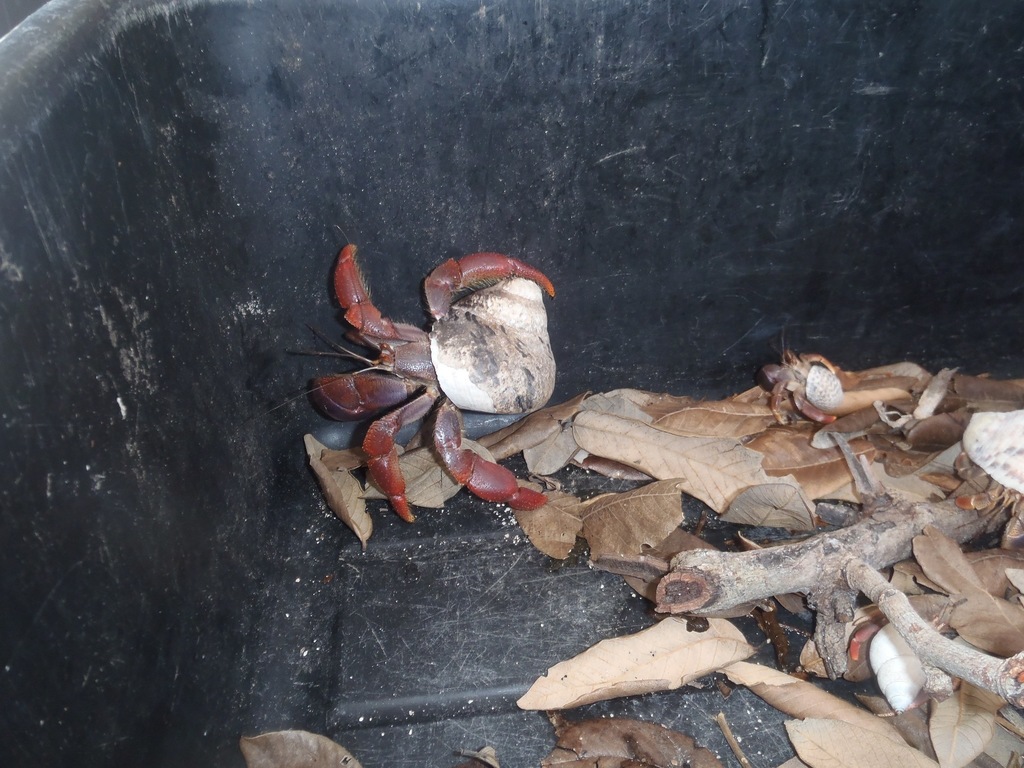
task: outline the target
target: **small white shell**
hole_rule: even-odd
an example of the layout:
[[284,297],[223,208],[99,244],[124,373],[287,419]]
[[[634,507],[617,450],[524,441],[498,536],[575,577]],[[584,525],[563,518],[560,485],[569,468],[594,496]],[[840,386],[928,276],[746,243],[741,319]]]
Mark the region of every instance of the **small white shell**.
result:
[[972,461],[980,467],[993,479],[1008,489],[1024,493],[1024,410],[1008,412],[981,412],[973,415],[962,437],[963,448]]
[[455,405],[466,410],[502,414],[525,413],[543,406],[551,396],[555,381],[556,367],[550,346],[543,292],[535,282],[517,278],[503,281],[468,295],[454,304],[447,315],[435,321],[430,333],[431,357],[440,387]]
[[887,701],[895,712],[900,713],[909,708],[925,685],[925,673],[921,662],[892,624],[887,624],[870,640],[869,651],[869,663],[875,674],[878,685]]
[[805,395],[808,401],[814,406],[827,413],[831,413],[841,406],[844,394],[842,386],[836,374],[823,365],[819,364],[811,364],[806,376]]

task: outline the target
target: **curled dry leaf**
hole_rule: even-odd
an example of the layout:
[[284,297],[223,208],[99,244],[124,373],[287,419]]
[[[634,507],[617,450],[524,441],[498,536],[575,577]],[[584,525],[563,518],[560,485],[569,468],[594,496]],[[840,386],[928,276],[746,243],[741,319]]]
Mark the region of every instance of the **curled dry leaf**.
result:
[[337,766],[341,768],[361,768],[359,761],[348,751],[327,737],[301,730],[288,730],[267,733],[253,737],[241,737],[240,747],[248,768],[321,768],[325,766]]
[[938,414],[925,419],[911,423],[904,429],[904,436],[910,448],[916,451],[927,452],[935,452],[942,451],[960,441],[970,418],[970,411],[966,408]]
[[581,532],[583,524],[581,518],[583,503],[573,496],[559,492],[548,492],[548,501],[536,510],[514,510],[515,517],[526,535],[537,549],[550,557],[561,560],[568,557],[576,543],[577,536]]
[[659,480],[676,479],[683,483],[682,490],[699,499],[717,512],[723,511],[735,495],[745,488],[769,481],[761,466],[762,455],[743,446],[734,438],[707,438],[676,435],[637,421],[597,412],[583,411],[574,420],[573,431],[577,442],[585,451],[637,468]]
[[768,483],[743,490],[736,496],[721,519],[728,522],[742,525],[780,527],[793,531],[814,530],[814,505],[808,500],[800,486],[795,483]]
[[815,718],[798,721],[788,721],[785,725],[791,741],[799,757],[812,768],[934,768],[939,764],[907,745],[897,735],[893,738],[879,738],[878,734],[848,722]]
[[331,471],[320,458],[328,449],[311,435],[306,434],[304,440],[310,466],[321,487],[325,499],[332,512],[354,532],[359,539],[364,550],[373,530],[372,520],[367,512],[360,483],[349,471],[341,469]]
[[772,668],[743,661],[739,661],[722,670],[733,683],[746,687],[773,707],[790,716],[802,719],[817,717],[845,721],[857,725],[864,730],[888,738],[898,738],[896,732],[888,722],[846,701],[828,693],[816,685]]
[[558,663],[536,681],[517,703],[520,708],[546,710],[569,708],[612,698],[678,688],[753,654],[754,649],[731,623],[723,619],[710,619],[708,630],[701,632],[689,631],[685,619],[669,618],[637,634],[601,641],[574,658]]
[[995,736],[996,728],[996,713],[1005,703],[1001,697],[964,682],[952,697],[933,705],[929,725],[932,744],[941,768],[964,768],[983,752]]
[[956,370],[945,368],[932,377],[921,394],[912,415],[915,420],[922,420],[933,416],[949,391],[949,387]]
[[587,541],[593,558],[609,555],[640,555],[646,547],[654,547],[662,543],[684,520],[680,483],[674,480],[664,480],[655,482],[627,492],[603,495],[585,503],[581,511],[583,536]]
[[457,753],[459,756],[469,758],[469,760],[460,764],[455,768],[500,768],[496,750],[491,746],[487,746],[479,750],[461,750]]
[[638,768],[677,768],[684,765],[693,768],[721,768],[721,762],[709,751],[697,745],[692,737],[657,724],[626,718],[596,718],[573,723],[556,720],[556,748],[541,761],[542,768]]

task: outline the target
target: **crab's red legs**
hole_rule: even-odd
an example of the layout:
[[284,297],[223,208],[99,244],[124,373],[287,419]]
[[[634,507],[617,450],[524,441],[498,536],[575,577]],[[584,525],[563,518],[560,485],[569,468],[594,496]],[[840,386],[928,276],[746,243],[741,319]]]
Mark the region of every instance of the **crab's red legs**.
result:
[[443,400],[437,411],[434,433],[435,447],[443,464],[453,477],[477,496],[487,501],[505,503],[514,509],[529,510],[542,506],[547,500],[544,494],[531,489],[519,486],[514,474],[503,467],[487,460],[462,446],[462,424],[458,409],[449,401]]
[[404,425],[417,420],[426,415],[439,395],[436,389],[428,387],[426,391],[376,421],[370,426],[362,445],[367,457],[367,467],[370,474],[387,497],[397,514],[407,522],[413,522],[415,518],[405,495],[406,484],[399,465],[399,458],[395,443],[396,436]]
[[345,319],[364,337],[368,337],[373,340],[417,340],[425,335],[420,329],[401,323],[395,323],[382,315],[373,303],[355,260],[358,248],[352,244],[348,244],[340,251],[334,273],[334,289],[339,302],[345,310]]
[[550,280],[540,271],[522,262],[499,253],[482,252],[468,255],[457,260],[451,259],[434,269],[423,283],[430,315],[435,318],[443,317],[448,311],[455,294],[464,289],[471,289],[495,281],[515,277],[528,279],[538,284],[549,296],[554,297],[555,290]]

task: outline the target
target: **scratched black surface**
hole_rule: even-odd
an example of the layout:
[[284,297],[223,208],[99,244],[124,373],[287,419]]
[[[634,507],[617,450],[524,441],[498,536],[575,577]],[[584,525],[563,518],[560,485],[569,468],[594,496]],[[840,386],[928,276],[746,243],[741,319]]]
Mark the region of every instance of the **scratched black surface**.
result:
[[[523,541],[506,511],[463,496],[408,527],[377,506],[377,531],[366,554],[325,510],[303,462],[301,434],[344,445],[353,433],[316,418],[300,393],[325,360],[288,354],[315,343],[305,324],[336,331],[328,268],[342,242],[359,242],[368,281],[382,310],[403,320],[421,319],[418,280],[441,259],[478,249],[504,250],[540,266],[559,288],[551,309],[552,340],[560,367],[556,398],[626,386],[718,397],[749,386],[756,366],[774,358],[782,341],[856,368],[910,357],[928,365],[1024,377],[1019,340],[1022,321],[1024,7],[1016,2],[589,2],[153,2],[53,2],[0,42],[0,549],[0,698],[0,762],[6,765],[239,765],[238,735],[296,726],[338,737],[371,765],[451,765],[451,750],[493,743],[507,766],[535,765],[552,741],[544,716],[515,710],[515,695],[550,665],[603,637],[647,625],[646,608],[614,579],[577,565],[554,570]],[[711,717],[724,708],[763,766],[790,754],[777,715],[741,691],[726,701],[711,687],[596,705],[587,711],[652,717],[693,733],[729,760]],[[609,487],[588,475],[561,478],[590,493]]]

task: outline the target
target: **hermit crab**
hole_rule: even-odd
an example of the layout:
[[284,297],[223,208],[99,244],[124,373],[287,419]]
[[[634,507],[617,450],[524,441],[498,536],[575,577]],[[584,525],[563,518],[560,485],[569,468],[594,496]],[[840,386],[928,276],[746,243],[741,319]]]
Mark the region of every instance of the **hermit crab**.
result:
[[[957,498],[957,505],[966,509],[1010,510],[1011,518],[1004,531],[1002,546],[1009,549],[1024,549],[1024,443],[1024,410],[1007,412],[980,412],[973,414],[962,436],[963,453],[956,463],[957,470],[977,492],[963,495]],[[980,476],[979,468],[988,478]]]
[[454,478],[479,497],[521,509],[536,509],[547,500],[542,493],[520,486],[512,472],[463,447],[460,409],[497,414],[522,414],[542,407],[552,395],[556,368],[549,341],[544,294],[555,295],[551,281],[539,269],[498,253],[476,253],[442,263],[423,281],[427,308],[434,321],[429,331],[385,318],[373,303],[356,263],[357,248],[349,243],[340,251],[334,271],[334,289],[350,328],[348,339],[377,352],[362,371],[324,376],[312,381],[311,400],[320,413],[335,420],[359,420],[380,416],[369,426],[362,444],[370,474],[402,520],[413,521],[394,439],[403,426],[423,418],[434,408],[433,446],[441,463]]
[[771,393],[769,404],[777,421],[784,424],[786,420],[781,408],[783,400],[788,394],[794,408],[806,418],[826,425],[837,419],[833,412],[843,403],[844,391],[835,367],[829,360],[818,354],[798,354],[788,349],[783,352],[782,364],[771,364],[763,366],[758,372],[757,379],[761,387]]

